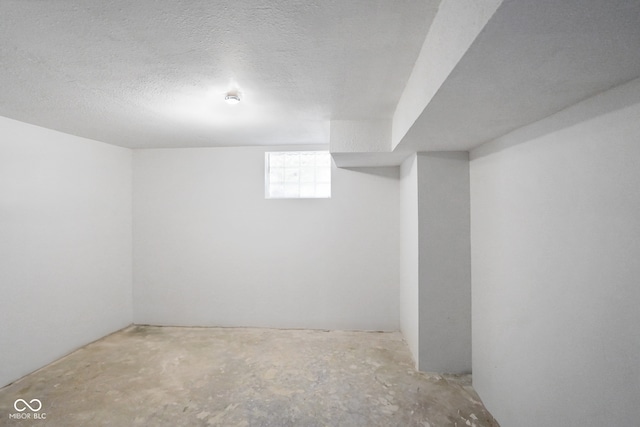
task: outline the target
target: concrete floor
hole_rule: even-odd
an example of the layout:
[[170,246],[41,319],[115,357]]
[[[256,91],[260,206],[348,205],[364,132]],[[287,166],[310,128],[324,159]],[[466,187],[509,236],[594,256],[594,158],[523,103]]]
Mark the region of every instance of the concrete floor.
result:
[[[399,333],[387,333],[229,328],[189,328],[132,326],[93,343],[0,390],[0,426],[7,426],[220,426],[421,426],[498,426],[470,386],[470,376],[431,375],[415,372],[407,346]],[[37,398],[43,404],[39,412],[24,411],[31,419],[15,420],[14,402],[20,398],[28,402]]]

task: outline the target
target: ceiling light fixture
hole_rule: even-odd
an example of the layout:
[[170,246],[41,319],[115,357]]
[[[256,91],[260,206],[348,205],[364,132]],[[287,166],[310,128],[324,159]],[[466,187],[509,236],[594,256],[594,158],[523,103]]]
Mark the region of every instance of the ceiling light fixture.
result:
[[240,102],[240,98],[238,93],[236,92],[230,92],[225,96],[225,100],[228,104],[233,105],[237,104]]

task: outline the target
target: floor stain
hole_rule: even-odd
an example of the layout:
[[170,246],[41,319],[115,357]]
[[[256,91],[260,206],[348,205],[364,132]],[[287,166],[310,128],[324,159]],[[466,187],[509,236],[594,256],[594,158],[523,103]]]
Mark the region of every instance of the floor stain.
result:
[[[400,333],[385,333],[237,328],[197,328],[133,326],[95,342],[0,390],[0,426],[123,426],[127,425],[162,426],[367,426],[438,427],[455,426],[492,427],[498,426],[471,386],[471,376],[416,373],[407,347]],[[17,399],[40,399],[42,410],[18,412],[13,406]],[[29,419],[12,417],[15,413],[29,415]]]

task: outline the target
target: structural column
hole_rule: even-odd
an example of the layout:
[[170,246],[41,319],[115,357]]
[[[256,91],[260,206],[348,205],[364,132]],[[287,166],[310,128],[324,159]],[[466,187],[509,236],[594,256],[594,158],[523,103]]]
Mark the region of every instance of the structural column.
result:
[[471,297],[469,164],[467,152],[431,152],[418,154],[419,277],[419,370],[426,371],[459,373],[471,371]]
[[418,154],[406,161],[402,168],[402,217],[413,221],[414,225],[402,228],[401,324],[419,370],[431,372],[462,373],[471,372],[471,302],[469,164],[467,152],[428,152]]

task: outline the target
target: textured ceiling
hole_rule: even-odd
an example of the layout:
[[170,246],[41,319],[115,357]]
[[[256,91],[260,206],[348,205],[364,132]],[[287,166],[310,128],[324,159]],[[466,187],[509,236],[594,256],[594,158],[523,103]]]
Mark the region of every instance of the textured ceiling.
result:
[[400,148],[410,151],[469,150],[518,128],[542,119],[608,89],[640,77],[640,0],[505,0],[494,14],[408,132]]
[[[328,143],[328,120],[391,118],[440,2],[435,0],[346,0],[334,1],[282,0],[96,1],[45,1],[1,0],[0,5],[0,71],[0,115],[73,134],[127,147],[177,147],[315,143]],[[224,93],[237,87],[244,98],[236,107],[224,104]]]

